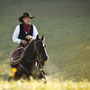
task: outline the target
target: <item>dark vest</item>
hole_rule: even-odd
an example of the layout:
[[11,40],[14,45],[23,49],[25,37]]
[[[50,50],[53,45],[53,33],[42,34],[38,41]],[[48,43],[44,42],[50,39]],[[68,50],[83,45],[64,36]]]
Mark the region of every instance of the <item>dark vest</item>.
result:
[[31,35],[32,37],[33,33],[33,25],[31,24],[30,32],[27,34],[24,32],[24,25],[22,24],[20,24],[20,32],[18,37],[19,39],[23,39],[24,40],[27,35]]

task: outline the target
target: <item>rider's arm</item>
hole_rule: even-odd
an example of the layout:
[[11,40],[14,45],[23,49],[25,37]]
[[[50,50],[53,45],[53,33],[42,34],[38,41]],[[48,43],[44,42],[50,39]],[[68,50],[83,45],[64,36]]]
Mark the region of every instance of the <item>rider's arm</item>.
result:
[[35,25],[33,25],[33,34],[32,38],[35,39],[36,39],[36,37],[38,34],[37,27],[36,29]]
[[22,40],[18,38],[20,30],[20,26],[18,25],[17,25],[13,34],[12,38],[13,42],[20,43],[21,41]]

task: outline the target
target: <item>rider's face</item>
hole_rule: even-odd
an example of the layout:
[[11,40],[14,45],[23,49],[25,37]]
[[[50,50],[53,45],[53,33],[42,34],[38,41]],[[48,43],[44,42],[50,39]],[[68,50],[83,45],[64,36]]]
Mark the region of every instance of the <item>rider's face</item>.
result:
[[30,17],[26,17],[24,18],[23,19],[24,23],[29,24],[31,23],[31,18]]

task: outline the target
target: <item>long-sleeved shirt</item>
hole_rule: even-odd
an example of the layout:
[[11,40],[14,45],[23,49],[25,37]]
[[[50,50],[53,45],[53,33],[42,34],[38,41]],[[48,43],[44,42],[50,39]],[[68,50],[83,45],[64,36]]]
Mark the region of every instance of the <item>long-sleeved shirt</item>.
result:
[[[17,25],[14,31],[12,38],[13,42],[18,43],[22,42],[20,41],[22,40],[18,38],[20,31],[20,25]],[[38,34],[37,27],[36,29],[35,25],[33,25],[33,33],[32,38],[35,39],[36,39],[36,37]]]

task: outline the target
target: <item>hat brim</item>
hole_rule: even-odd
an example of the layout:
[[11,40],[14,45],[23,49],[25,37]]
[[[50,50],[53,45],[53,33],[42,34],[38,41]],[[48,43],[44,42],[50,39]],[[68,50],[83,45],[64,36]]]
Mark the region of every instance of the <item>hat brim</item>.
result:
[[[19,21],[22,22],[23,22],[23,18],[28,17],[28,16],[21,16],[20,18],[19,16]],[[29,16],[31,19],[35,18],[35,16]]]

